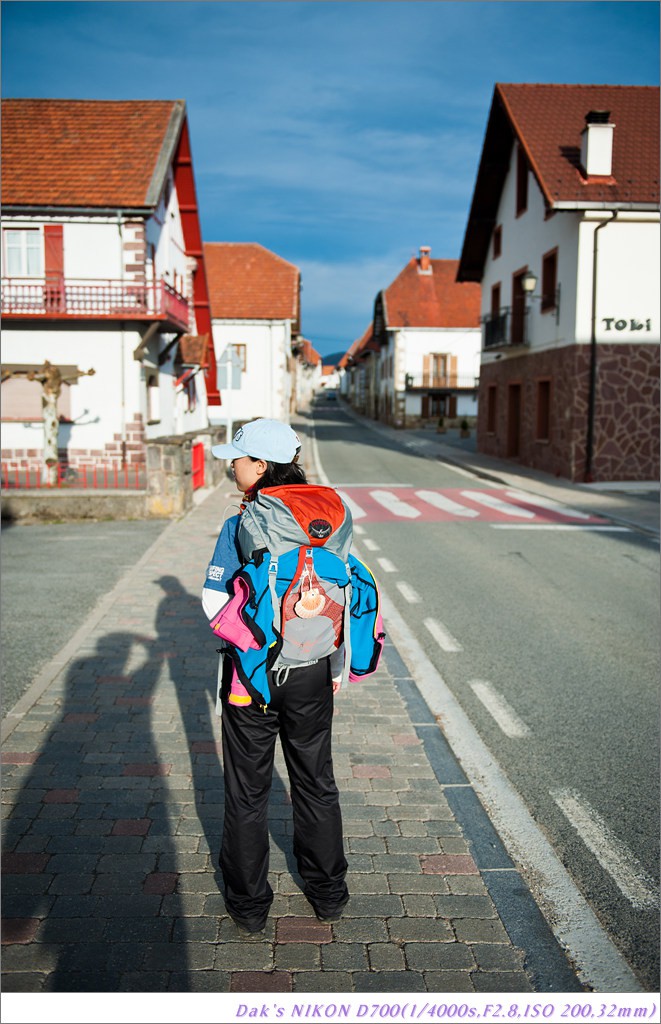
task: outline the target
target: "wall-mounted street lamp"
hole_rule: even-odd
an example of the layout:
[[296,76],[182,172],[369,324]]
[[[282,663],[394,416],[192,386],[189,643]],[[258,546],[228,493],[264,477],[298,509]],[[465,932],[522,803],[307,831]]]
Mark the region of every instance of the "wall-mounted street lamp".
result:
[[[532,271],[528,270],[521,279],[521,286],[527,299],[536,299],[542,301],[546,296],[535,294],[534,293],[538,283],[538,279]],[[560,285],[558,284],[556,288],[555,297],[555,323],[559,324],[560,304]]]

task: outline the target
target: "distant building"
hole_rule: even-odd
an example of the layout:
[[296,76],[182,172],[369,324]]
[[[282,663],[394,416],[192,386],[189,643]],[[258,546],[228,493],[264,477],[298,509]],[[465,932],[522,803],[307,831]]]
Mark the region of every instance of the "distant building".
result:
[[208,427],[207,403],[219,403],[203,256],[185,104],[181,101],[91,101],[36,99],[3,100],[2,191],[2,260],[3,372],[2,397],[2,457],[5,468],[38,468],[43,456],[40,386],[25,377],[48,361],[68,376],[93,367],[95,374],[62,386],[58,442],[60,462],[72,471],[87,467],[145,466],[147,441],[166,435],[193,438]]
[[379,293],[375,301],[371,347],[378,346],[378,381],[373,403],[376,417],[397,426],[414,426],[443,416],[451,419],[476,417],[481,335],[479,322],[480,288],[471,284],[459,284],[456,280],[458,260],[431,259],[429,247],[421,247],[417,257],[413,257],[389,287]]
[[577,481],[659,479],[659,90],[655,87],[517,84],[499,84],[495,86],[458,272],[458,281],[482,284],[482,326],[478,449]]
[[322,357],[314,348],[309,340],[299,336],[292,344],[293,353],[291,391],[291,412],[308,412],[313,398],[320,386],[322,373]]
[[297,342],[300,329],[300,270],[258,243],[205,243],[204,248],[210,295],[214,343],[217,360],[217,377],[223,397],[223,408],[209,411],[211,422],[243,422],[262,416],[288,420],[292,401],[292,345]]

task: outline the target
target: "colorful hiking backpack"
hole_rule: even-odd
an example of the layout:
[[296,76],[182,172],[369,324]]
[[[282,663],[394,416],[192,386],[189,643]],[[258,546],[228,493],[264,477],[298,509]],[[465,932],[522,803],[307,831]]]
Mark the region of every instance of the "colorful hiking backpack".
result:
[[290,668],[308,665],[333,654],[344,644],[345,650],[343,679],[354,681],[373,673],[377,668],[385,636],[380,613],[378,589],[371,571],[351,553],[352,524],[350,511],[332,488],[305,484],[262,489],[241,514],[237,539],[245,563],[233,578],[234,596],[210,623],[215,634],[227,643],[237,676],[251,698],[264,707],[271,700],[267,672],[274,671],[276,680],[285,680]]

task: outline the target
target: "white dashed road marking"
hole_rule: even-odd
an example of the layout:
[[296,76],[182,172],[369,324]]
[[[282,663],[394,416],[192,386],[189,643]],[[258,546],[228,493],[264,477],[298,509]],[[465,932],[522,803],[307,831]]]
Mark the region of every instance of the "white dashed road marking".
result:
[[583,841],[634,908],[639,909],[652,909],[658,905],[659,892],[654,881],[620,839],[608,827],[598,813],[585,802],[576,791],[569,789],[551,791],[552,798],[579,835]]
[[469,682],[470,687],[481,702],[496,722],[504,734],[511,738],[521,738],[530,734],[530,729],[517,714],[501,694],[494,689],[489,682],[481,680],[474,680]]
[[365,547],[372,552],[381,550],[380,549],[379,545],[373,540],[369,538],[365,537],[363,540]]
[[436,620],[429,618],[424,620],[424,625],[441,648],[448,653],[459,652],[463,650],[462,646],[449,632],[443,625]]
[[377,558],[378,563],[384,572],[393,573],[391,572],[397,572],[397,568],[393,565],[391,561],[386,558]]
[[396,583],[397,588],[408,603],[421,603],[421,597],[410,585],[403,581],[400,581]]

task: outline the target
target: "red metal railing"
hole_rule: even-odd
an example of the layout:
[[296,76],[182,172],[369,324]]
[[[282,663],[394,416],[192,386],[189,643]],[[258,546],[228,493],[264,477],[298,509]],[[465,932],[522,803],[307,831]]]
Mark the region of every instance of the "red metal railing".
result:
[[189,321],[189,309],[187,300],[169,284],[162,280],[151,285],[113,280],[66,280],[61,282],[44,279],[2,278],[2,315],[113,318],[149,318],[169,320],[187,329]]
[[145,466],[140,464],[122,466],[118,464],[95,466],[73,467],[59,463],[57,467],[56,480],[52,485],[43,481],[44,474],[43,467],[36,466],[26,467],[11,467],[3,462],[2,467],[2,486],[6,490],[50,488],[48,487],[98,490],[104,489],[117,490],[129,489],[144,490],[147,484]]

